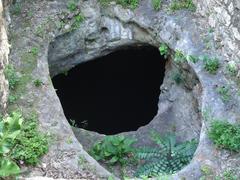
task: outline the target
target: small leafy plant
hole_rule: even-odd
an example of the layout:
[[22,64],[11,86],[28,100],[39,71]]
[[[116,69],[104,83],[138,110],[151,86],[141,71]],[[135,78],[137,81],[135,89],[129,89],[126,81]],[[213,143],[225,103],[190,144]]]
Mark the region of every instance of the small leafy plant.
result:
[[162,0],[152,0],[152,5],[155,11],[156,9],[156,11],[160,10],[161,6]]
[[8,65],[4,70],[5,77],[6,77],[9,83],[9,88],[10,90],[14,90],[18,84],[20,80],[20,79],[16,73],[16,72],[15,68],[11,65]]
[[197,146],[197,144],[196,140],[187,141],[181,144],[177,144],[176,141],[176,136],[173,134],[168,134],[162,137],[158,134],[153,132],[151,136],[152,140],[159,146],[155,148],[150,148],[146,147],[141,149],[137,151],[136,156],[140,159],[142,159],[146,161],[143,166],[142,166],[136,171],[135,176],[140,177],[144,176],[145,177],[151,177],[163,175],[172,174],[183,168],[186,164],[187,165],[192,158]]
[[237,64],[233,61],[231,61],[227,64],[226,69],[229,75],[234,77],[235,76],[236,76],[238,72],[238,68]]
[[175,0],[171,3],[170,8],[170,10],[173,11],[175,11],[183,9],[187,9],[191,11],[195,11],[196,9],[196,7],[192,1],[193,0]]
[[176,71],[178,72],[174,72],[172,76],[172,78],[175,82],[177,85],[181,84],[184,80],[181,74],[179,73],[181,72]]
[[169,50],[168,46],[164,43],[161,43],[159,48],[160,54],[160,55],[164,56],[165,60],[169,54]]
[[230,123],[226,121],[222,121],[216,120],[211,123],[211,126],[208,134],[210,139],[212,140],[217,147],[222,148],[233,151],[240,152],[240,125],[238,124],[230,124]]
[[204,69],[210,73],[211,74],[216,74],[217,71],[220,65],[219,62],[220,61],[216,58],[210,58],[207,56],[206,55],[203,59],[204,65]]
[[229,101],[231,97],[230,90],[229,86],[222,86],[220,87],[219,88],[218,86],[217,91],[220,95],[223,102],[225,102]]
[[181,62],[185,61],[186,59],[182,51],[178,50],[176,50],[174,58],[174,61],[178,63]]
[[35,81],[33,82],[36,87],[39,87],[43,85],[43,82],[39,79],[35,79],[37,80],[33,80]]
[[21,132],[22,125],[23,121],[22,115],[18,112],[14,112],[8,117],[4,118],[0,120],[0,177],[5,177],[15,175],[20,173],[20,169],[19,167],[10,155],[10,154],[13,149],[15,145],[15,140],[17,137]]
[[90,151],[90,154],[97,160],[102,160],[108,164],[113,165],[118,163],[119,164],[122,166],[126,164],[129,160],[129,157],[133,155],[134,149],[132,146],[135,142],[135,140],[133,139],[127,138],[121,135],[117,136],[106,136],[102,141],[98,142],[94,145]]
[[[116,3],[122,5],[123,7],[127,7],[132,9],[136,9],[139,3],[139,0],[115,0]],[[114,1],[112,0],[100,0],[100,3],[104,6],[108,5],[109,3],[110,5],[110,2]]]
[[73,12],[77,9],[77,5],[75,1],[72,0],[68,2],[67,7],[69,11]]
[[38,163],[41,156],[48,152],[48,140],[47,136],[38,131],[38,126],[37,119],[36,115],[32,115],[31,117],[25,119],[24,123],[23,124],[22,130],[18,137],[16,137],[15,142],[15,148],[12,150],[11,157],[17,160],[20,160],[27,164],[32,165],[34,165]]

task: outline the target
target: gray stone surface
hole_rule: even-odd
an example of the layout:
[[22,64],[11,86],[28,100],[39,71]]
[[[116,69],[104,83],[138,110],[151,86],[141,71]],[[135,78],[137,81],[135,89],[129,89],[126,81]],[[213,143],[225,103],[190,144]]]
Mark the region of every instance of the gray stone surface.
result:
[[[67,0],[51,1],[45,0],[41,1],[22,1],[22,15],[11,15],[10,34],[12,49],[10,56],[10,61],[18,69],[25,65],[26,61],[22,58],[23,54],[30,51],[32,47],[38,47],[40,51],[35,64],[31,70],[33,79],[40,78],[45,84],[37,90],[31,81],[25,86],[27,87],[17,105],[26,112],[33,109],[37,111],[42,130],[53,135],[54,141],[48,154],[44,157],[38,167],[31,169],[30,177],[37,176],[46,176],[56,178],[73,178],[98,179],[102,177],[106,179],[110,174],[86,153],[75,137],[65,117],[60,103],[51,82],[49,71],[52,76],[68,70],[78,64],[107,54],[119,48],[148,44],[158,47],[162,41],[171,48],[172,53],[177,50],[181,50],[186,55],[203,55],[207,54],[212,57],[219,57],[221,64],[220,69],[216,75],[211,75],[204,70],[201,60],[197,64],[190,63],[179,67],[197,83],[187,81],[184,88],[180,88],[166,80],[161,88],[165,91],[160,97],[158,114],[152,122],[167,126],[166,119],[174,120],[180,130],[187,128],[186,132],[179,136],[180,140],[189,138],[194,133],[197,137],[200,131],[199,146],[192,161],[188,166],[172,177],[174,179],[199,179],[201,175],[201,166],[208,165],[213,169],[215,174],[220,174],[227,168],[234,168],[239,161],[238,156],[215,148],[207,136],[207,130],[210,121],[203,121],[202,113],[211,108],[211,116],[215,118],[223,118],[231,122],[239,122],[239,97],[236,83],[227,77],[224,72],[225,66],[229,61],[239,59],[239,23],[239,5],[238,1],[223,1],[217,0],[197,1],[197,13],[193,14],[185,11],[180,11],[171,14],[167,10],[167,4],[163,5],[163,10],[157,12],[152,9],[150,0],[142,0],[139,7],[134,11],[129,10],[113,3],[107,7],[101,7],[96,0],[80,1],[80,10],[86,18],[78,30],[66,33],[66,29],[59,28],[58,23],[61,12],[66,11]],[[216,85],[222,85],[228,83],[231,87],[231,101],[226,104],[222,102],[221,98],[216,91]],[[78,159],[83,156],[87,161],[82,166],[78,164]],[[209,33],[210,27],[214,28],[214,33]],[[30,18],[27,12],[33,12]],[[72,143],[66,143],[70,137]],[[186,87],[192,89],[187,91]],[[190,101],[189,105],[186,100]],[[158,124],[153,126],[158,127]]]

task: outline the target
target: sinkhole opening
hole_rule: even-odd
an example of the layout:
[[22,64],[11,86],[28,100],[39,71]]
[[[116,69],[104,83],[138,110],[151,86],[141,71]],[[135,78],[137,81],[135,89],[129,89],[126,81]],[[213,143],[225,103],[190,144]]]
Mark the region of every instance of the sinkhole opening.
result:
[[52,78],[52,81],[62,105],[66,117],[70,122],[70,123],[74,121],[78,127],[104,134],[111,135],[123,132],[132,131],[136,130],[140,127],[148,124],[153,118],[157,114],[160,91],[160,87],[163,81],[165,69],[165,60],[163,56],[161,56],[157,48],[150,46],[145,46],[143,47],[131,47],[120,49],[108,55],[80,64],[68,71],[67,75],[65,74],[59,74]]

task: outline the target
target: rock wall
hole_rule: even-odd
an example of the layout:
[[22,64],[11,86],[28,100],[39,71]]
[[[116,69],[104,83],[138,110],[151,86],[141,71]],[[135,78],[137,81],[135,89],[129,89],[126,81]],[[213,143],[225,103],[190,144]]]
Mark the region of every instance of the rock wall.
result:
[[[19,70],[23,68],[35,79],[40,78],[45,85],[37,90],[32,81],[28,82],[27,87],[18,104],[25,112],[33,108],[38,112],[41,128],[44,132],[54,134],[55,140],[50,151],[42,160],[38,167],[32,168],[30,176],[43,175],[56,178],[69,178],[84,177],[84,167],[79,167],[78,160],[81,155],[96,168],[98,172],[103,172],[104,177],[111,175],[101,167],[83,150],[81,145],[75,138],[65,117],[59,100],[51,83],[49,68],[52,76],[68,69],[80,63],[104,55],[124,46],[139,45],[146,43],[157,47],[162,43],[167,43],[173,55],[178,49],[186,55],[193,55],[197,56],[207,55],[219,58],[221,66],[216,75],[212,75],[205,71],[201,61],[196,63],[188,62],[189,68],[199,81],[200,98],[198,96],[199,114],[203,113],[207,108],[211,108],[211,117],[218,118],[224,118],[231,122],[238,122],[240,100],[237,94],[238,89],[235,83],[231,83],[231,93],[232,99],[228,104],[223,103],[220,96],[216,91],[216,86],[228,83],[228,79],[224,75],[225,62],[239,57],[238,38],[238,15],[239,2],[234,2],[209,0],[196,2],[198,9],[196,14],[186,11],[181,11],[171,14],[165,8],[158,12],[154,11],[150,0],[142,0],[138,8],[134,12],[113,3],[106,7],[101,7],[97,0],[80,1],[80,10],[86,18],[79,28],[71,32],[66,32],[59,30],[57,22],[59,22],[59,12],[65,11],[68,0],[56,1],[44,1],[21,2],[22,14],[18,16],[12,15],[11,33],[13,47],[10,55],[11,61]],[[191,164],[172,177],[176,179],[198,179],[202,176],[201,168],[207,165],[217,174],[221,174],[226,168],[234,168],[240,160],[230,153],[216,149],[207,136],[207,130],[209,122],[200,117],[202,124],[199,145]],[[33,64],[25,58],[33,46],[39,48],[39,53]],[[214,30],[214,34],[209,32],[212,26]],[[166,88],[165,93],[173,94]],[[28,11],[32,12],[32,16],[28,16]],[[70,144],[65,141],[72,140]],[[68,23],[64,28],[69,27]],[[30,66],[30,70],[25,68]]]
[[4,15],[4,11],[2,1],[0,1],[0,114],[2,114],[2,115],[6,113],[7,102],[8,96],[8,83],[4,75],[4,69],[8,63],[9,47],[6,29]]
[[239,40],[240,42],[240,1],[236,0],[198,0],[200,1],[196,1],[197,7],[197,13],[199,13],[206,21],[209,26],[214,32],[214,39],[217,45],[216,48],[220,51],[218,52],[222,52],[225,57],[238,62],[239,64],[240,54],[239,49],[240,45]]

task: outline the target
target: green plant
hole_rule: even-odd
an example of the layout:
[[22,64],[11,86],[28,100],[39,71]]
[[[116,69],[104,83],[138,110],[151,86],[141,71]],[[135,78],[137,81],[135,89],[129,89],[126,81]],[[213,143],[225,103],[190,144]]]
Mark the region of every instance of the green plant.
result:
[[77,11],[77,5],[75,1],[72,0],[68,2],[67,7],[69,11],[74,12],[76,9]]
[[146,147],[137,151],[136,155],[139,159],[143,159],[146,161],[145,164],[138,169],[135,174],[138,177],[144,176],[151,177],[162,175],[172,174],[179,170],[189,163],[189,162],[192,158],[197,146],[197,142],[195,140],[187,141],[183,143],[177,145],[176,140],[176,136],[173,134],[166,134],[166,135],[162,137],[158,134],[154,132],[151,135],[151,139],[159,146],[155,148],[152,148]]
[[181,62],[185,61],[186,59],[182,51],[178,50],[176,50],[174,58],[174,61],[178,63]]
[[11,104],[15,103],[17,101],[18,97],[14,95],[9,94],[8,98],[8,102]]
[[75,120],[71,119],[69,119],[70,125],[74,127],[77,127],[77,124]]
[[14,159],[23,161],[27,164],[34,165],[38,163],[39,162],[39,158],[46,153],[47,153],[48,149],[48,137],[40,132],[39,130],[38,132],[38,126],[37,119],[36,115],[32,114],[30,117],[26,118],[25,119],[22,130],[18,137],[15,140],[16,147],[13,149],[11,153],[11,157]]
[[71,30],[75,30],[79,28],[84,19],[84,17],[80,12],[79,14],[74,16],[74,19],[70,30],[73,31]]
[[133,147],[132,146],[135,141],[134,139],[127,138],[121,135],[117,136],[106,136],[102,141],[98,142],[94,145],[90,151],[90,154],[97,160],[102,160],[107,163],[112,165],[115,164],[119,163],[122,166],[126,164],[129,160],[129,156],[131,156],[134,151]]
[[235,173],[231,170],[226,170],[228,171],[224,171],[223,176],[224,180],[239,180],[239,176],[238,178],[236,174],[235,176]]
[[[132,9],[136,9],[139,3],[139,0],[114,0],[117,4],[119,4],[123,6],[124,7],[128,7]],[[105,6],[107,5],[112,1],[114,1],[112,0],[100,0],[101,5]]]
[[187,9],[191,11],[195,11],[196,9],[196,7],[192,1],[193,0],[174,0],[170,5],[170,9],[171,11],[175,11],[183,9]]
[[21,14],[21,8],[22,10],[21,3],[16,3],[11,6],[10,11],[13,15],[17,15],[17,16]]
[[178,72],[174,72],[172,78],[178,86],[180,84],[183,82],[183,78],[181,74],[179,73],[181,72],[176,71]]
[[204,69],[210,73],[211,74],[216,74],[217,71],[220,65],[219,62],[220,61],[216,58],[209,58],[208,56],[204,56],[203,60],[204,64]]
[[33,82],[36,87],[39,87],[43,85],[43,82],[39,79],[35,79],[37,80],[33,80],[35,81]]
[[216,90],[220,95],[223,102],[225,102],[229,101],[231,97],[230,90],[229,86],[220,86],[222,87],[218,87]]
[[162,0],[152,0],[152,5],[155,11],[156,9],[156,11],[160,10],[161,6]]
[[193,63],[197,63],[199,59],[197,59],[199,58],[193,55],[187,55],[186,57],[187,61],[189,61]]
[[39,49],[36,47],[32,47],[30,51],[30,52],[33,56],[37,56],[39,52]]
[[230,61],[227,65],[226,68],[227,72],[231,75],[229,76],[233,76],[233,77],[237,75],[238,71],[238,67],[236,63],[234,61]]
[[169,54],[169,50],[168,46],[164,43],[161,43],[159,48],[160,54],[160,55],[164,56],[165,60]]
[[240,125],[238,124],[230,124],[230,123],[226,121],[222,121],[216,120],[211,123],[211,126],[208,134],[210,139],[212,140],[217,147],[226,149],[228,150],[240,152]]
[[18,137],[21,132],[22,125],[23,121],[22,115],[18,112],[14,112],[9,116],[0,120],[0,177],[4,177],[18,174],[20,173],[20,169],[19,167],[14,161],[9,154],[10,154],[13,149],[15,145],[15,139]]
[[4,68],[4,72],[5,76],[9,83],[9,88],[10,90],[14,90],[18,84],[20,80],[20,79],[17,74],[15,68],[11,65],[7,65],[5,69]]

